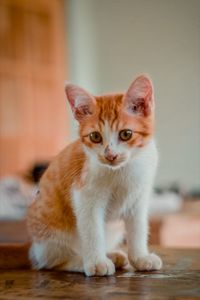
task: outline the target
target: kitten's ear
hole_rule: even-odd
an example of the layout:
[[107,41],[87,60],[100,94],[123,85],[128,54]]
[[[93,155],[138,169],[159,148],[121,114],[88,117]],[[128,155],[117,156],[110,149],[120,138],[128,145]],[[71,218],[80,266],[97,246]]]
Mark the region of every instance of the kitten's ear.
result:
[[137,114],[143,116],[147,117],[148,116],[153,112],[154,107],[154,103],[153,86],[151,81],[146,75],[142,75],[138,77],[137,77],[130,86],[124,97],[124,101],[126,110],[130,113],[137,115]]
[[67,98],[69,102],[74,116],[79,122],[83,120],[86,117],[90,115],[94,112],[95,106],[95,100],[93,96],[83,89],[73,84],[69,83],[68,82],[65,86],[65,90]]

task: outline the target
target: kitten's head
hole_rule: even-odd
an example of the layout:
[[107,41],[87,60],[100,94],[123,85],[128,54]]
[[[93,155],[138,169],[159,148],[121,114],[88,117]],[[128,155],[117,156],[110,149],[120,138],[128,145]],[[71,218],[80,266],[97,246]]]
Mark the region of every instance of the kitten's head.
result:
[[77,86],[72,84],[67,84],[65,89],[68,100],[71,106],[74,117],[79,123],[79,132],[82,142],[85,146],[86,151],[98,162],[106,166],[113,168],[118,168],[128,162],[140,149],[146,145],[153,135],[154,119],[154,110],[153,87],[149,78],[143,75],[134,80],[125,94],[117,94],[98,96],[94,96]]

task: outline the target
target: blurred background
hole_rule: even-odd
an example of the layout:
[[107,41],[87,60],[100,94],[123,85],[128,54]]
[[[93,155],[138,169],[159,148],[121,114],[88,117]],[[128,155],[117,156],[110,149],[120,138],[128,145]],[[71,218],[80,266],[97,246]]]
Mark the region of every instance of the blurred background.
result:
[[23,222],[27,206],[35,192],[39,178],[51,159],[68,143],[77,137],[77,126],[67,105],[64,93],[64,84],[66,80],[77,84],[95,94],[126,90],[131,82],[138,74],[147,73],[151,76],[155,89],[156,111],[156,138],[160,155],[160,162],[155,187],[154,199],[151,211],[151,243],[165,246],[200,247],[200,89],[200,0],[194,0],[62,0],[0,0],[0,177],[0,242],[23,242],[28,238]]

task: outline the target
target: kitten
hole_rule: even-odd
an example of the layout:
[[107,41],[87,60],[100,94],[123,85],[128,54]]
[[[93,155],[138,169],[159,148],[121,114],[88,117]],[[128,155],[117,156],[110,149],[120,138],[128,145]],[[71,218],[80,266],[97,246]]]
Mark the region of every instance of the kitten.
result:
[[147,244],[148,236],[148,212],[149,200],[157,163],[157,152],[153,138],[154,124],[154,104],[152,83],[148,77],[142,75],[133,82],[125,94],[118,94],[99,96],[93,96],[81,88],[72,84],[66,84],[66,94],[75,118],[79,123],[79,132],[80,138],[65,148],[50,165],[40,181],[40,191],[29,210],[28,219],[28,227],[33,240],[30,252],[30,257],[33,265],[37,268],[56,268],[62,270],[84,272],[87,276],[100,275],[112,275],[115,271],[115,267],[122,267],[127,264],[127,256],[122,252],[116,250],[122,238],[120,231],[113,231],[111,225],[113,221],[120,219],[124,220],[127,233],[128,249],[128,260],[138,270],[159,270],[162,266],[162,261],[156,254],[149,253]]

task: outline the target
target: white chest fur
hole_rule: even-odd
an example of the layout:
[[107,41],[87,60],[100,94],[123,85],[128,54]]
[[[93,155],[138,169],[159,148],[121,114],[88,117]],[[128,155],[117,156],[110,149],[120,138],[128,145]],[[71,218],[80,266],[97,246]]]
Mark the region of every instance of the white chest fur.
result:
[[134,206],[138,204],[139,201],[145,201],[145,205],[148,205],[147,201],[149,200],[149,195],[154,177],[157,163],[157,153],[156,148],[154,143],[151,143],[147,148],[136,157],[130,161],[130,163],[125,166],[118,171],[113,177],[113,183],[111,186],[111,194],[108,202],[106,214],[108,220],[118,218],[125,214],[130,210],[134,210]]
[[104,208],[105,214],[107,221],[113,220],[120,217],[130,209],[134,209],[134,205],[139,201],[147,201],[145,196],[148,193],[153,181],[157,163],[157,152],[154,141],[152,141],[144,148],[124,166],[115,170],[103,166],[97,165],[92,167],[87,177],[86,184],[79,192],[74,190],[73,195],[74,205],[76,209],[83,197],[86,205],[96,205]]

